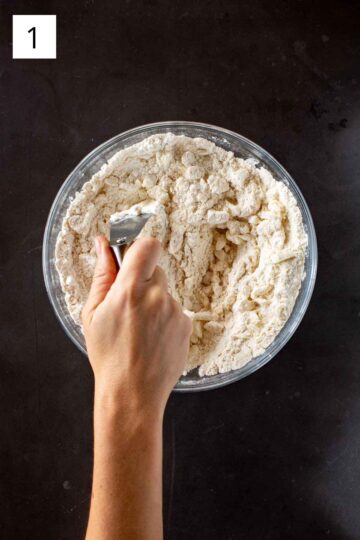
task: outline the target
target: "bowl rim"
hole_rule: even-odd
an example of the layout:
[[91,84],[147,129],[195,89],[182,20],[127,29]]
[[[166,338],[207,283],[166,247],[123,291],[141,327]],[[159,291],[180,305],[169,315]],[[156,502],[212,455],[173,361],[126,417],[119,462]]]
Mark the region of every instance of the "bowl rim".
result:
[[[66,334],[70,339],[83,354],[87,355],[86,349],[80,344],[69,330],[60,314],[54,301],[47,266],[49,262],[49,256],[51,227],[55,212],[58,206],[58,201],[71,183],[74,175],[90,161],[95,156],[100,154],[114,143],[131,135],[135,135],[156,128],[184,127],[202,129],[219,132],[236,138],[266,157],[278,171],[282,178],[290,184],[293,192],[302,205],[302,212],[306,217],[307,232],[308,238],[307,256],[309,260],[309,267],[307,279],[307,290],[298,311],[296,320],[292,321],[291,329],[283,336],[280,343],[275,342],[293,318],[295,306],[285,324],[269,346],[265,350],[262,354],[252,359],[241,368],[222,374],[227,377],[220,381],[211,380],[212,376],[204,377],[208,384],[197,386],[190,382],[188,387],[185,382],[176,384],[172,392],[185,393],[205,391],[223,387],[247,377],[262,367],[275,357],[292,337],[300,324],[306,312],[313,293],[316,279],[318,263],[318,253],[316,233],[312,217],[306,201],[294,179],[280,163],[266,150],[256,143],[244,136],[231,130],[210,124],[199,122],[174,120],[154,122],[134,127],[120,133],[103,142],[88,153],[69,173],[59,189],[50,208],[45,227],[42,246],[42,267],[46,291],[55,314]],[[303,286],[304,278],[299,295]]]

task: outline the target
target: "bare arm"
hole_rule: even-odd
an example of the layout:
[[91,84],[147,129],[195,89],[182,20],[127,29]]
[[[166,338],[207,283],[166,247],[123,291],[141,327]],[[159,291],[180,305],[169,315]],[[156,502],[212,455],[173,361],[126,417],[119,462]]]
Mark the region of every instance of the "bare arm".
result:
[[97,240],[98,261],[90,294],[83,313],[84,328],[89,357],[95,377],[94,422],[94,464],[92,498],[86,540],[159,540],[163,539],[162,512],[162,423],[165,406],[170,393],[183,370],[186,356],[188,352],[191,323],[167,291],[167,282],[163,271],[157,266],[160,250],[160,243],[153,239],[138,239],[128,251],[118,275],[111,252],[105,237]]

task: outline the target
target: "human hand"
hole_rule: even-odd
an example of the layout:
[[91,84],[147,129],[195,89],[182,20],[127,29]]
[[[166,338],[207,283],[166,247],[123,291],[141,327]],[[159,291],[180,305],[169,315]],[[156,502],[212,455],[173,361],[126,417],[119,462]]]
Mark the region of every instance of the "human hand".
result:
[[157,264],[161,247],[157,239],[149,238],[138,239],[127,251],[122,265],[118,273],[110,247],[105,237],[98,237],[96,241],[97,261],[90,293],[82,314],[83,325],[89,359],[94,372],[96,394],[111,403],[125,403],[132,407],[163,412],[167,399],[183,370],[189,347],[189,341],[192,328],[191,321],[182,311],[181,306],[168,294],[166,275]]

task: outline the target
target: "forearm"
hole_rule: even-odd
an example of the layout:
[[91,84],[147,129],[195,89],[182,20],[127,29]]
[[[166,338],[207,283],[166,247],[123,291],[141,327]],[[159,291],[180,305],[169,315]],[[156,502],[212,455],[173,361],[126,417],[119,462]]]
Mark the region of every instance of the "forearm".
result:
[[94,409],[94,460],[93,485],[90,514],[86,540],[161,540],[163,536],[162,527],[162,412],[149,412],[135,406],[127,400],[112,400],[96,390]]
[[139,238],[128,250],[118,272],[108,241],[103,237],[98,237],[96,243],[97,262],[89,295],[82,313],[87,349],[95,380],[94,421],[94,457],[93,486],[89,521],[86,540],[162,540],[162,424],[165,405],[173,387],[183,371],[188,352],[192,325],[180,306],[169,294],[166,276],[158,265],[161,245],[156,239]]

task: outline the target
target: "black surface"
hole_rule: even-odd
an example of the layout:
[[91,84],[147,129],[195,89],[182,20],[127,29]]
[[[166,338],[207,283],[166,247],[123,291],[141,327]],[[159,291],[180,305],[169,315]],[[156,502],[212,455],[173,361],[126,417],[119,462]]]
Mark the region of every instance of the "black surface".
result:
[[[0,85],[1,112],[1,256],[0,469],[0,538],[7,540],[81,540],[88,513],[92,451],[92,375],[86,360],[65,336],[53,314],[44,289],[41,265],[42,236],[49,208],[63,180],[84,155],[105,140],[129,128],[152,121],[181,119],[203,121],[238,131],[268,149],[292,174],[309,203],[318,233],[320,263],[317,284],[308,313],[294,337],[276,359],[248,379],[211,393],[172,396],[168,407],[165,426],[165,525],[169,540],[358,540],[360,536],[360,373],[359,207],[360,203],[359,148],[360,104],[359,31],[360,3],[353,1],[320,2],[277,0],[173,2],[159,1],[2,1]],[[58,60],[11,60],[11,14],[58,14]]]

